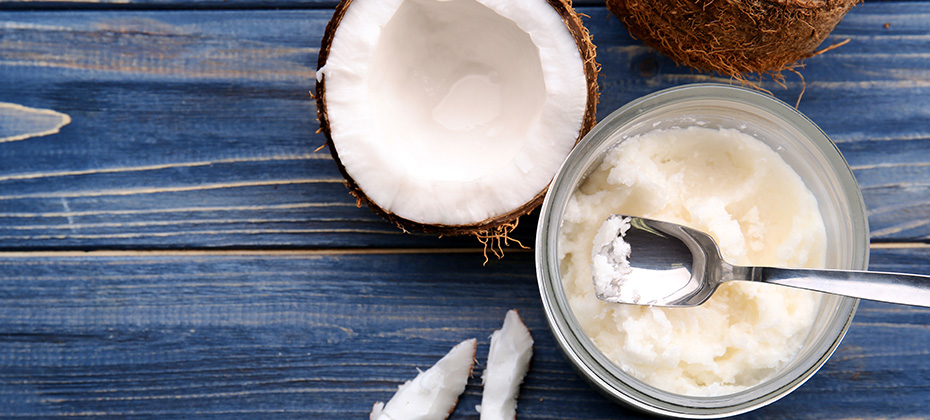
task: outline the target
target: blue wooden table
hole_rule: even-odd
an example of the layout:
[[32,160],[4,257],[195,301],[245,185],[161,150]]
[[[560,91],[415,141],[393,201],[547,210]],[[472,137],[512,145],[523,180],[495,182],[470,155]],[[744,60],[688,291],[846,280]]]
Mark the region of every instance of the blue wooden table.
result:
[[[511,307],[519,310],[536,339],[535,354],[518,403],[520,419],[613,419],[642,417],[604,399],[575,374],[550,335],[538,294],[532,252],[513,247],[484,266],[481,245],[472,238],[404,234],[365,208],[357,208],[317,130],[313,91],[318,48],[335,2],[307,0],[212,0],[190,3],[173,0],[10,1],[0,3],[0,418],[333,419],[366,418],[373,402],[388,399],[399,384],[434,362],[460,340],[478,337],[478,361],[487,355],[488,337]],[[930,273],[930,1],[874,2],[858,5],[833,33],[851,43],[805,62],[806,90],[799,108],[831,135],[851,165],[865,195],[872,232],[871,269]],[[864,302],[841,348],[812,380],[784,399],[745,417],[778,419],[930,418],[930,310]],[[599,2],[575,2],[595,40],[602,70],[600,118],[632,99],[663,88],[691,82],[728,80],[680,67],[632,38]],[[473,377],[451,419],[476,419],[481,389],[477,375]],[[789,74],[784,88],[767,81],[762,86],[792,104],[803,89],[800,78]],[[533,241],[537,215],[525,216],[513,236],[528,245]]]

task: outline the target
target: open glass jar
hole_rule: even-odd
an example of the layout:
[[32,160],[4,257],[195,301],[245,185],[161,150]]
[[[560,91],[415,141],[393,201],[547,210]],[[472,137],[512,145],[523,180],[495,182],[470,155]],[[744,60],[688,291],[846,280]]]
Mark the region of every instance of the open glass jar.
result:
[[857,182],[842,155],[830,139],[811,121],[792,107],[772,97],[749,89],[719,84],[694,84],[660,91],[631,102],[602,120],[573,150],[553,180],[541,211],[536,243],[537,274],[541,296],[550,326],[558,343],[580,374],[609,398],[648,413],[685,418],[718,418],[746,412],[774,402],[800,386],[824,364],[840,343],[853,318],[859,300],[826,294],[822,299],[811,330],[797,355],[777,372],[761,382],[738,392],[712,396],[688,396],[664,391],[638,380],[610,361],[584,332],[566,298],[559,266],[559,231],[569,199],[612,147],[619,142],[653,130],[696,126],[739,130],[767,144],[798,174],[817,200],[826,230],[826,268],[866,269],[868,264],[869,236],[865,207]]

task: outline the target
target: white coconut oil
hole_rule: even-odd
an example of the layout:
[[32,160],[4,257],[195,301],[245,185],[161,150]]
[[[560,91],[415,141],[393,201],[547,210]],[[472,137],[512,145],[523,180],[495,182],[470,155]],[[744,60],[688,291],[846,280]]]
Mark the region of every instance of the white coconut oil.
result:
[[686,395],[722,395],[745,389],[770,377],[794,357],[812,327],[821,300],[818,293],[758,283],[730,282],[721,286],[709,301],[695,308],[665,308],[607,303],[596,298],[592,275],[592,250],[598,229],[611,214],[627,214],[684,224],[711,234],[719,244],[725,259],[733,264],[802,267],[823,267],[826,259],[826,232],[816,199],[798,175],[779,155],[758,139],[736,130],[693,127],[657,130],[624,140],[608,152],[604,159],[573,194],[565,209],[559,240],[560,269],[565,292],[576,318],[600,351],[627,373],[659,389]]

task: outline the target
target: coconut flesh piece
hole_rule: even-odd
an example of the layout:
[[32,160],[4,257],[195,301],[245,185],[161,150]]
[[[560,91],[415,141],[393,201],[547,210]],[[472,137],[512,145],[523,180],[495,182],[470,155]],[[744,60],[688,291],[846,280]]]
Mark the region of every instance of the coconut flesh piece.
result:
[[[596,97],[596,69],[592,45],[572,8],[562,0],[356,0],[341,2],[324,39],[317,79],[318,116],[334,157],[355,196],[406,230],[447,233],[472,233],[527,213],[539,204],[552,177],[577,140],[593,126]],[[579,35],[588,43],[580,47]]]
[[386,404],[382,402],[375,403],[370,414],[370,420],[442,420],[447,418],[457,404],[458,398],[463,392],[473,368],[477,343],[477,339],[468,339],[456,345],[434,365],[425,371],[420,372],[415,378],[403,384]]
[[482,376],[484,386],[481,405],[475,408],[480,412],[480,420],[511,420],[515,418],[519,388],[529,368],[530,361],[532,357],[532,347],[534,342],[529,331],[515,310],[509,310],[506,315],[502,328],[494,332],[491,337],[487,366]]

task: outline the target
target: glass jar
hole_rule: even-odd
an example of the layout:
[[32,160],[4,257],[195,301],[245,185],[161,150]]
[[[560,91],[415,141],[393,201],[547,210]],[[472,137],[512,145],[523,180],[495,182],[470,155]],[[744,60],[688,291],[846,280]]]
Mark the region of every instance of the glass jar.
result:
[[857,299],[832,295],[823,297],[812,329],[798,354],[780,370],[766,380],[739,392],[710,397],[675,394],[648,385],[627,374],[602,354],[580,326],[566,298],[560,276],[558,242],[563,213],[571,196],[588,174],[596,168],[609,148],[626,139],[656,129],[694,126],[737,129],[762,141],[777,153],[797,172],[816,198],[824,221],[827,237],[826,267],[865,270],[868,264],[869,238],[866,210],[858,185],[848,165],[835,145],[815,124],[794,108],[770,96],[744,88],[720,84],[693,84],[663,90],[630,102],[601,121],[572,151],[553,180],[541,210],[536,241],[537,276],[542,300],[549,323],[557,342],[580,374],[607,397],[636,409],[653,414],[686,418],[718,418],[746,412],[774,402],[800,386],[822,366],[839,345],[851,322],[858,303]]

